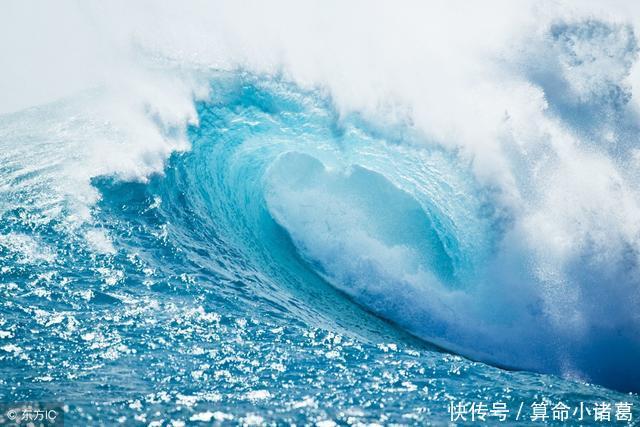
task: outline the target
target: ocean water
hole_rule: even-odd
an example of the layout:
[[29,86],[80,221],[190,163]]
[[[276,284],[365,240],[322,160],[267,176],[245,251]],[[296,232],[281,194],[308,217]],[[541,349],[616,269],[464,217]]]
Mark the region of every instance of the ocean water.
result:
[[[191,10],[180,37],[162,39],[184,16],[165,5],[164,16],[172,25],[132,12],[135,66],[115,61],[109,81],[47,103],[31,101],[0,115],[0,395],[2,424],[10,419],[5,409],[20,402],[35,402],[62,410],[66,425],[183,425],[215,423],[234,425],[635,425],[640,418],[640,127],[636,101],[638,48],[633,24],[572,10],[545,14],[507,43],[501,33],[499,54],[486,56],[485,45],[456,53],[456,34],[449,34],[442,52],[434,47],[397,53],[399,28],[381,28],[375,56],[355,39],[325,40],[339,66],[333,75],[315,33],[291,25],[296,36],[274,41],[219,24],[244,10],[219,4],[217,26],[198,21]],[[392,8],[359,26],[374,41],[379,17],[402,17],[409,33],[415,21]],[[222,37],[210,28],[238,37],[222,47],[197,50],[194,43]],[[475,31],[492,37],[483,23],[502,21],[489,15],[460,39],[470,41]],[[104,30],[119,11],[94,6]],[[302,11],[265,11],[270,26],[289,13],[305,20]],[[306,38],[303,49],[294,41]]]
[[[2,401],[60,402],[68,406],[65,420],[73,425],[90,424],[213,421],[240,423],[430,423],[438,426],[451,420],[451,403],[505,403],[511,412],[506,422],[516,423],[517,409],[524,403],[519,421],[529,423],[534,402],[545,402],[570,406],[626,402],[640,408],[639,396],[556,376],[495,367],[436,347],[434,341],[448,349],[447,341],[473,357],[489,343],[476,323],[463,323],[475,337],[446,335],[457,328],[453,320],[428,313],[430,299],[447,290],[464,303],[470,269],[492,251],[492,241],[504,220],[487,206],[488,199],[447,151],[411,146],[411,134],[384,135],[355,116],[339,121],[326,98],[283,82],[245,74],[221,74],[211,79],[213,97],[197,104],[199,124],[188,129],[192,149],[171,155],[163,173],[141,183],[100,176],[91,180],[99,198],[90,208],[91,221],[77,221],[76,207],[56,195],[56,179],[62,168],[54,156],[62,150],[56,138],[40,142],[38,136],[64,133],[56,118],[74,105],[54,104],[3,117],[2,210],[1,226],[2,294]],[[72,117],[66,125],[84,129],[83,117]],[[497,323],[495,341],[505,340],[504,346],[521,344],[500,336]],[[19,143],[31,144],[27,153]]]

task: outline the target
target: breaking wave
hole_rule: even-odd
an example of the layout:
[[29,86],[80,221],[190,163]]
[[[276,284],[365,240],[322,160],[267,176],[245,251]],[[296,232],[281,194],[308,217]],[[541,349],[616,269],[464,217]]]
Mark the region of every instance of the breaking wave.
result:
[[[259,283],[257,296],[297,314],[306,310],[291,304],[281,290],[314,294],[313,287],[331,285],[353,302],[420,338],[461,355],[502,366],[544,372],[591,381],[622,390],[637,390],[640,383],[640,146],[634,78],[638,49],[632,24],[559,14],[520,34],[500,53],[491,33],[470,59],[464,51],[447,56],[467,35],[454,37],[444,50],[426,46],[424,52],[394,53],[395,39],[383,28],[388,43],[371,35],[380,50],[375,57],[358,38],[347,40],[348,48],[334,50],[333,67],[355,70],[346,77],[307,61],[307,48],[328,65],[322,46],[298,46],[290,36],[279,51],[271,46],[281,39],[249,43],[256,36],[239,32],[233,41],[190,56],[184,48],[198,43],[197,31],[165,48],[141,28],[137,46],[151,62],[110,84],[59,102],[1,116],[1,249],[31,262],[66,263],[39,245],[33,228],[14,232],[22,208],[29,215],[61,221],[57,232],[79,236],[98,254],[122,251],[120,233],[103,225],[115,220],[109,206],[124,205],[123,183],[137,182],[142,196],[156,194],[158,214],[167,227],[163,236],[180,248],[185,257],[170,262],[210,259],[217,274]],[[411,37],[418,21],[395,11],[410,22],[402,37]],[[227,5],[221,16],[231,17],[240,12]]]

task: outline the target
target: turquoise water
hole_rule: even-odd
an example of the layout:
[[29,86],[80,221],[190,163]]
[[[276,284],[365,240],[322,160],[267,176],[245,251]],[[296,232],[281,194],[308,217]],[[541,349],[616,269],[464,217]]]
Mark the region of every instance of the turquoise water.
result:
[[[97,173],[91,180],[94,202],[85,205],[59,196],[65,156],[82,145],[68,146],[63,141],[70,128],[93,129],[101,125],[67,113],[74,103],[43,106],[0,118],[3,154],[0,174],[0,402],[42,401],[64,404],[69,425],[223,422],[234,423],[443,424],[452,421],[451,404],[505,404],[510,411],[505,422],[488,415],[485,422],[501,424],[534,424],[532,404],[546,403],[551,424],[552,407],[561,401],[569,407],[569,424],[596,424],[593,406],[610,402],[613,424],[630,424],[616,418],[616,403],[630,403],[633,423],[640,415],[638,389],[638,347],[625,331],[604,338],[591,331],[572,341],[554,327],[534,294],[537,284],[528,269],[527,257],[500,266],[500,275],[487,266],[500,257],[501,242],[514,214],[498,208],[495,190],[477,182],[469,166],[457,153],[437,146],[411,127],[381,128],[357,115],[339,117],[327,96],[271,78],[232,72],[211,77],[211,97],[197,104],[198,123],[187,130],[192,149],[173,153],[163,171],[143,183]],[[578,420],[580,404],[592,411]],[[479,422],[466,413],[466,424]]]

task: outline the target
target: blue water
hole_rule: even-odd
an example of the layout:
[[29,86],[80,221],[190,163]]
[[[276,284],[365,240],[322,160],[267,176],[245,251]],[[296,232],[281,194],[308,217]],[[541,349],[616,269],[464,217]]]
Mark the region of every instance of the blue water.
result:
[[[62,137],[42,141],[21,130],[25,123],[45,122],[67,107],[63,102],[2,117],[4,155],[0,172],[0,401],[39,401],[64,403],[69,425],[176,423],[203,420],[237,423],[317,423],[442,424],[450,421],[450,403],[505,402],[511,411],[507,424],[529,423],[534,402],[565,403],[572,409],[602,402],[631,402],[635,419],[640,416],[638,389],[638,350],[622,330],[619,336],[572,342],[551,327],[535,299],[526,299],[533,280],[525,269],[509,268],[503,283],[486,267],[495,258],[512,215],[497,208],[495,190],[479,184],[464,159],[432,143],[410,126],[383,129],[357,115],[339,117],[328,96],[275,79],[232,72],[211,77],[211,97],[197,104],[199,123],[187,130],[192,149],[172,154],[163,171],[145,182],[135,182],[110,175],[93,177],[91,184],[99,197],[88,205],[89,220],[80,222],[77,203],[58,196]],[[514,419],[521,403],[525,405],[519,422]],[[596,422],[586,415],[582,425]]]

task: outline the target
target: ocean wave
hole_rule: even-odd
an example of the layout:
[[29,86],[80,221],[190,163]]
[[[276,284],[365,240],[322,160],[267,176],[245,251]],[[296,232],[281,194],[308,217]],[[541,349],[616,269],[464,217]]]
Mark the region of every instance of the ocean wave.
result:
[[[445,48],[436,43],[398,53],[393,28],[368,33],[380,48],[375,56],[365,46],[366,39],[342,37],[327,41],[335,50],[310,42],[323,39],[302,24],[293,25],[302,41],[285,31],[272,41],[234,27],[220,43],[201,52],[197,28],[210,28],[203,20],[191,34],[166,41],[151,27],[128,23],[137,35],[134,50],[150,62],[133,66],[120,57],[107,69],[121,71],[98,88],[59,102],[1,116],[0,249],[18,266],[80,262],[107,283],[121,282],[124,273],[91,265],[96,258],[115,256],[124,244],[116,226],[122,219],[115,208],[157,196],[142,218],[129,219],[171,249],[162,255],[181,270],[198,260],[207,260],[208,271],[239,293],[247,304],[256,299],[303,320],[320,306],[337,315],[355,303],[420,338],[462,355],[502,366],[557,374],[625,390],[637,390],[640,379],[639,249],[640,176],[635,71],[638,48],[633,25],[590,18],[590,10],[570,19],[561,11],[534,24],[528,20],[507,49],[499,50],[515,24],[505,18],[494,32],[465,50],[464,42],[488,29],[481,19],[464,22],[469,32],[459,34],[437,25],[438,16],[452,13],[446,8],[428,18],[437,33],[450,36]],[[395,10],[390,15],[408,21],[401,39],[433,40],[419,32],[423,19]],[[377,5],[368,23],[386,23],[386,6]],[[309,306],[301,308],[279,289],[303,294]],[[241,11],[227,4],[220,16],[236,17]],[[142,248],[151,237],[130,230]],[[65,240],[77,243],[78,248],[52,249]],[[348,33],[349,24],[339,20],[330,27]],[[325,64],[338,64],[351,70],[346,76]],[[276,18],[261,25],[281,27]],[[329,285],[349,297],[328,291]],[[112,42],[119,48],[127,37]],[[349,322],[356,329],[358,315]]]

